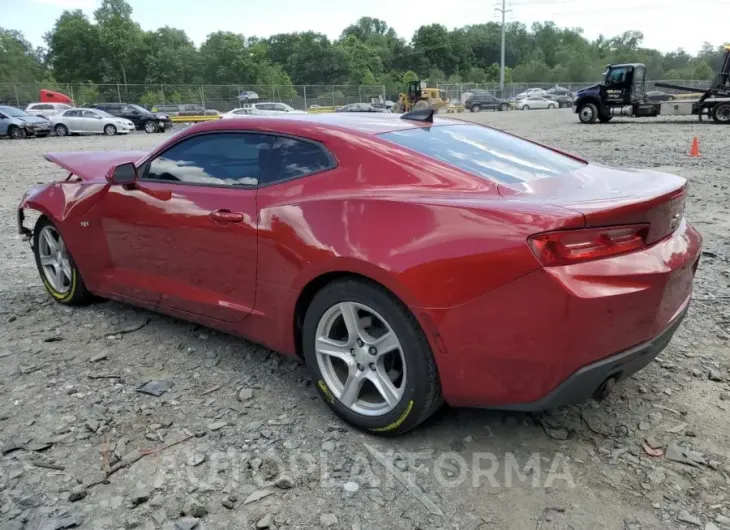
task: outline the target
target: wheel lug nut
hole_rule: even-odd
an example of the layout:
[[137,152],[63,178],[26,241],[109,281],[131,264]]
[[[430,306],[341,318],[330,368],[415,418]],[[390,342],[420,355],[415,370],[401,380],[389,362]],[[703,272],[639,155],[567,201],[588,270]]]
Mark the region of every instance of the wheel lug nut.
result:
[[369,366],[372,371],[375,371],[376,369],[375,363],[370,363]]
[[356,343],[358,347],[362,347],[363,346],[363,342],[362,340],[358,338],[356,341]]
[[377,353],[377,349],[374,347],[370,347],[369,349],[369,353],[372,355],[376,355]]
[[360,364],[357,365],[359,371],[363,371],[364,370],[364,366]]
[[352,356],[355,356],[355,350],[353,349],[351,349],[350,352]]

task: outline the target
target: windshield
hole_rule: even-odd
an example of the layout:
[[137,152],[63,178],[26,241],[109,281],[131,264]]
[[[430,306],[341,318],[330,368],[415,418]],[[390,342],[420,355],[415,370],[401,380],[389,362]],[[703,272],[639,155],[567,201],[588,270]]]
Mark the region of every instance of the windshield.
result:
[[138,111],[141,113],[147,113],[150,112],[146,109],[140,106],[132,104],[128,105],[133,109]]
[[0,111],[10,117],[30,117],[29,114],[21,110],[17,109],[13,107],[1,107]]
[[382,138],[394,143],[447,163],[460,169],[493,181],[506,184],[525,182],[551,177],[560,176],[583,167],[584,163],[527,141],[511,136],[490,128],[476,125],[455,125],[451,126],[420,127],[381,134]]

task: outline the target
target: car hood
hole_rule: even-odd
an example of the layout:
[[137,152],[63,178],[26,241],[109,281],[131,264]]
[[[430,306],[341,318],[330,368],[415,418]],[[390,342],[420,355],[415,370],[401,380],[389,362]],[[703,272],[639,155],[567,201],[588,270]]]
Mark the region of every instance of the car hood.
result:
[[576,96],[577,96],[590,92],[597,90],[600,86],[600,84],[595,84],[576,91]]
[[104,152],[70,152],[48,153],[44,155],[47,160],[67,170],[73,174],[84,180],[88,180],[96,178],[103,178],[111,168],[119,164],[138,161],[148,153],[142,151],[108,151]]
[[47,124],[48,120],[39,116],[29,115],[25,116],[15,118],[29,124]]

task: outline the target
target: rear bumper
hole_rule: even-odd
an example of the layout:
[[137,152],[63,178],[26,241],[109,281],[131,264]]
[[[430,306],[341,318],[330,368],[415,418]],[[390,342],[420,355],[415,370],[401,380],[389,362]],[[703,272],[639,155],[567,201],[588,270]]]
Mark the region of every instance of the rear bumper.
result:
[[[701,237],[691,225],[684,220],[673,234],[642,251],[568,266],[541,268],[459,306],[429,311],[428,316],[435,324],[437,334],[432,341],[443,352],[436,356],[444,398],[453,406],[530,409],[579,397],[588,398],[622,361],[624,375],[638,370],[651,360],[672,336],[664,331],[676,329],[690,299],[701,247]],[[634,364],[631,352],[650,351]],[[583,392],[574,389],[592,386],[595,381],[594,387]]]
[[567,405],[582,403],[595,396],[598,391],[610,380],[615,383],[628,377],[642,369],[655,359],[668,344],[688,311],[689,303],[689,298],[677,316],[665,330],[654,338],[647,342],[620,353],[581,368],[548,394],[537,401],[515,405],[507,405],[499,408],[506,410],[531,411],[540,411]]

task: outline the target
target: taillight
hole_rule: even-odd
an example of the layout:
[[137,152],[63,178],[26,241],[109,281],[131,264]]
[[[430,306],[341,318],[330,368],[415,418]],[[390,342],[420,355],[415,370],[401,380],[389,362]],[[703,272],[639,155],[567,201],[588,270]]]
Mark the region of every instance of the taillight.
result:
[[644,224],[583,229],[557,231],[538,234],[528,238],[529,245],[537,258],[545,266],[553,266],[566,265],[614,256],[642,249],[646,246],[646,236],[650,225]]

